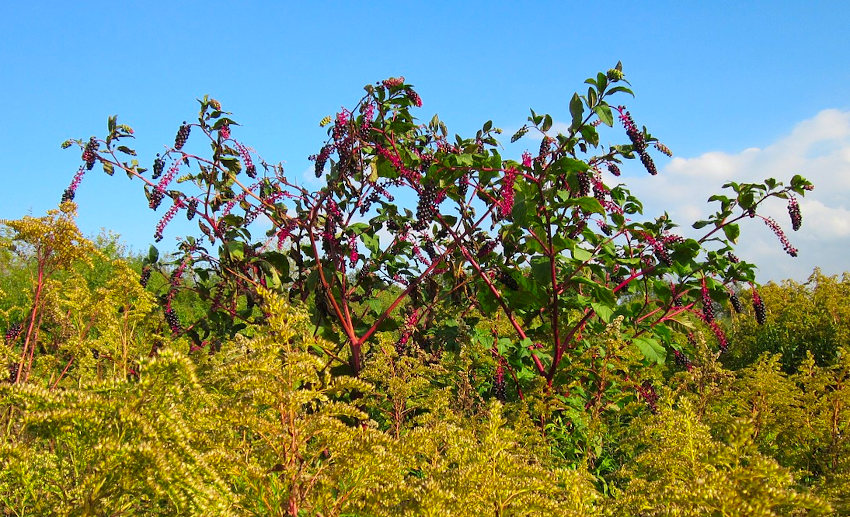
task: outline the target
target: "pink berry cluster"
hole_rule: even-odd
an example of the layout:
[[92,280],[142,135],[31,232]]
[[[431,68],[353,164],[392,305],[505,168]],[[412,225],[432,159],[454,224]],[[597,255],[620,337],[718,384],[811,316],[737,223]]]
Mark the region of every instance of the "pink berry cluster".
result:
[[418,93],[411,88],[404,90],[407,97],[414,106],[418,107],[422,107],[422,102],[421,98]]
[[61,200],[62,204],[67,201],[71,201],[74,199],[76,190],[81,182],[84,175],[87,169],[81,166],[78,170],[73,179],[69,187],[64,191]]
[[713,303],[706,285],[703,280],[701,288],[701,294],[703,310],[702,316],[705,321],[709,323],[713,322],[715,317],[713,307]]
[[393,77],[386,79],[382,81],[382,85],[387,88],[397,87],[404,84],[404,79],[403,75],[398,77]]
[[164,230],[167,225],[175,216],[179,209],[183,207],[183,203],[181,199],[178,198],[175,202],[163,216],[157,224],[154,236],[155,243],[162,240]]
[[514,185],[518,171],[513,168],[509,168],[505,171],[500,190],[500,199],[496,202],[500,217],[506,217],[510,215],[513,208],[515,195],[514,192]]
[[765,223],[776,235],[779,239],[782,246],[786,253],[793,257],[796,257],[798,253],[797,249],[793,247],[779,224],[771,217],[762,217]]
[[257,175],[256,167],[253,162],[248,148],[239,142],[235,142],[234,144],[238,151],[245,165],[245,171],[248,177],[254,179]]

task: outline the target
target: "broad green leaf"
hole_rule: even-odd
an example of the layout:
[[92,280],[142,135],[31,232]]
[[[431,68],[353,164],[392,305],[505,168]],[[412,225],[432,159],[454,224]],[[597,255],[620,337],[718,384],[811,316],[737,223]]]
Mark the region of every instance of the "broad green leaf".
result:
[[638,337],[633,339],[633,343],[637,346],[642,353],[648,360],[656,362],[658,364],[664,364],[666,357],[666,351],[663,346],[653,339],[644,337]]
[[611,108],[606,104],[600,104],[596,106],[595,105],[594,110],[602,122],[610,127],[613,126],[613,114]]
[[595,302],[591,302],[591,306],[597,315],[606,323],[610,323],[614,313],[613,309],[607,305]]
[[728,240],[733,243],[736,243],[738,238],[740,234],[740,226],[737,224],[728,224],[723,227],[723,230]]

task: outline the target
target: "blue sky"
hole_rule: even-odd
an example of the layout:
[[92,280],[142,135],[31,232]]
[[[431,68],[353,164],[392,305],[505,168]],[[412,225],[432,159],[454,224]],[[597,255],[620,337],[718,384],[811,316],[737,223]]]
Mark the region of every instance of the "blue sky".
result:
[[[849,269],[843,256],[850,248],[850,88],[850,8],[846,2],[475,2],[456,3],[346,2],[44,2],[4,2],[0,10],[0,91],[5,120],[0,126],[2,197],[0,219],[42,214],[55,205],[78,166],[79,153],[58,148],[66,138],[103,135],[109,114],[134,127],[141,157],[150,157],[171,141],[179,123],[197,114],[195,99],[209,93],[242,123],[238,135],[270,162],[283,161],[290,175],[301,176],[326,135],[317,121],[358,100],[364,84],[403,74],[423,96],[422,120],[437,112],[452,132],[467,135],[488,119],[509,131],[523,125],[530,107],[566,121],[568,99],[586,78],[621,61],[638,97],[624,100],[637,120],[675,151],[674,161],[659,161],[662,174],[650,179],[633,163],[624,180],[648,198],[648,213],[666,208],[683,224],[706,211],[704,200],[725,181],[771,175],[786,179],[798,171],[814,181],[817,189],[803,201],[804,228],[790,237],[801,253],[796,260],[784,255],[768,229],[755,223],[743,229],[741,256],[762,264],[760,279],[805,278],[816,264],[833,274]],[[78,190],[80,228],[92,236],[105,226],[136,250],[146,249],[159,216],[146,208],[140,184],[119,175],[109,178],[95,168]],[[166,244],[191,228],[176,226],[166,233]],[[777,219],[786,224],[783,205],[773,208]]]

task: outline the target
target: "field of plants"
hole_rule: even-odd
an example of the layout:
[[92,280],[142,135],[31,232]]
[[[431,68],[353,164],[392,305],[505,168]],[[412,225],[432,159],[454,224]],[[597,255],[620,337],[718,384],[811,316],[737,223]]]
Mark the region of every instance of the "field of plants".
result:
[[[488,121],[471,137],[453,136],[440,118],[416,119],[421,98],[402,76],[367,85],[360,101],[321,121],[329,137],[311,152],[320,188],[308,188],[240,139],[238,123],[216,98],[199,98],[198,119],[182,123],[164,153],[140,158],[131,143],[148,138],[110,116],[105,135],[65,141],[79,167],[56,210],[0,223],[0,367],[0,507],[6,515],[701,515],[850,515],[850,279],[813,272],[805,283],[755,284],[755,267],[733,253],[751,225],[766,224],[788,255],[798,254],[782,227],[806,231],[798,200],[815,187],[802,176],[728,185],[707,200],[717,211],[706,220],[675,222],[667,215],[648,218],[620,170],[628,162],[657,175],[653,154],[672,152],[628,111],[631,88],[620,65],[591,77],[568,104],[569,127],[557,134],[552,115],[533,112],[509,142],[533,149],[508,158],[497,127]],[[76,226],[75,193],[86,186],[85,174],[123,172],[145,192],[138,207],[162,214],[151,240],[162,241],[176,216],[196,223],[198,232],[137,257],[109,233],[87,239]],[[787,224],[762,215],[766,206],[786,206]]]

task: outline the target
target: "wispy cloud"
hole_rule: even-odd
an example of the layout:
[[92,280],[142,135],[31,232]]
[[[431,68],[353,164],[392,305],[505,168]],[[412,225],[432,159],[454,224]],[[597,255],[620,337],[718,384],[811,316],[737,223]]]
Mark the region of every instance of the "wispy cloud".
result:
[[[672,217],[686,228],[696,219],[707,216],[715,208],[706,202],[710,194],[721,192],[721,186],[728,181],[755,182],[770,177],[786,182],[795,174],[801,174],[815,184],[815,190],[800,200],[804,226],[797,232],[791,231],[785,204],[778,199],[766,207],[764,214],[773,217],[782,224],[792,242],[800,251],[796,259],[785,255],[772,232],[755,220],[743,225],[739,251],[739,256],[760,265],[759,280],[777,280],[788,277],[804,279],[817,265],[830,275],[850,269],[845,254],[850,251],[850,211],[847,200],[850,195],[850,111],[829,109],[799,123],[786,135],[764,148],[746,148],[735,153],[710,152],[694,157],[680,157],[672,159],[657,177],[638,175],[627,180],[633,192],[644,201],[646,215],[656,215],[663,210],[669,211]],[[641,164],[633,163],[629,167],[636,172]]]

